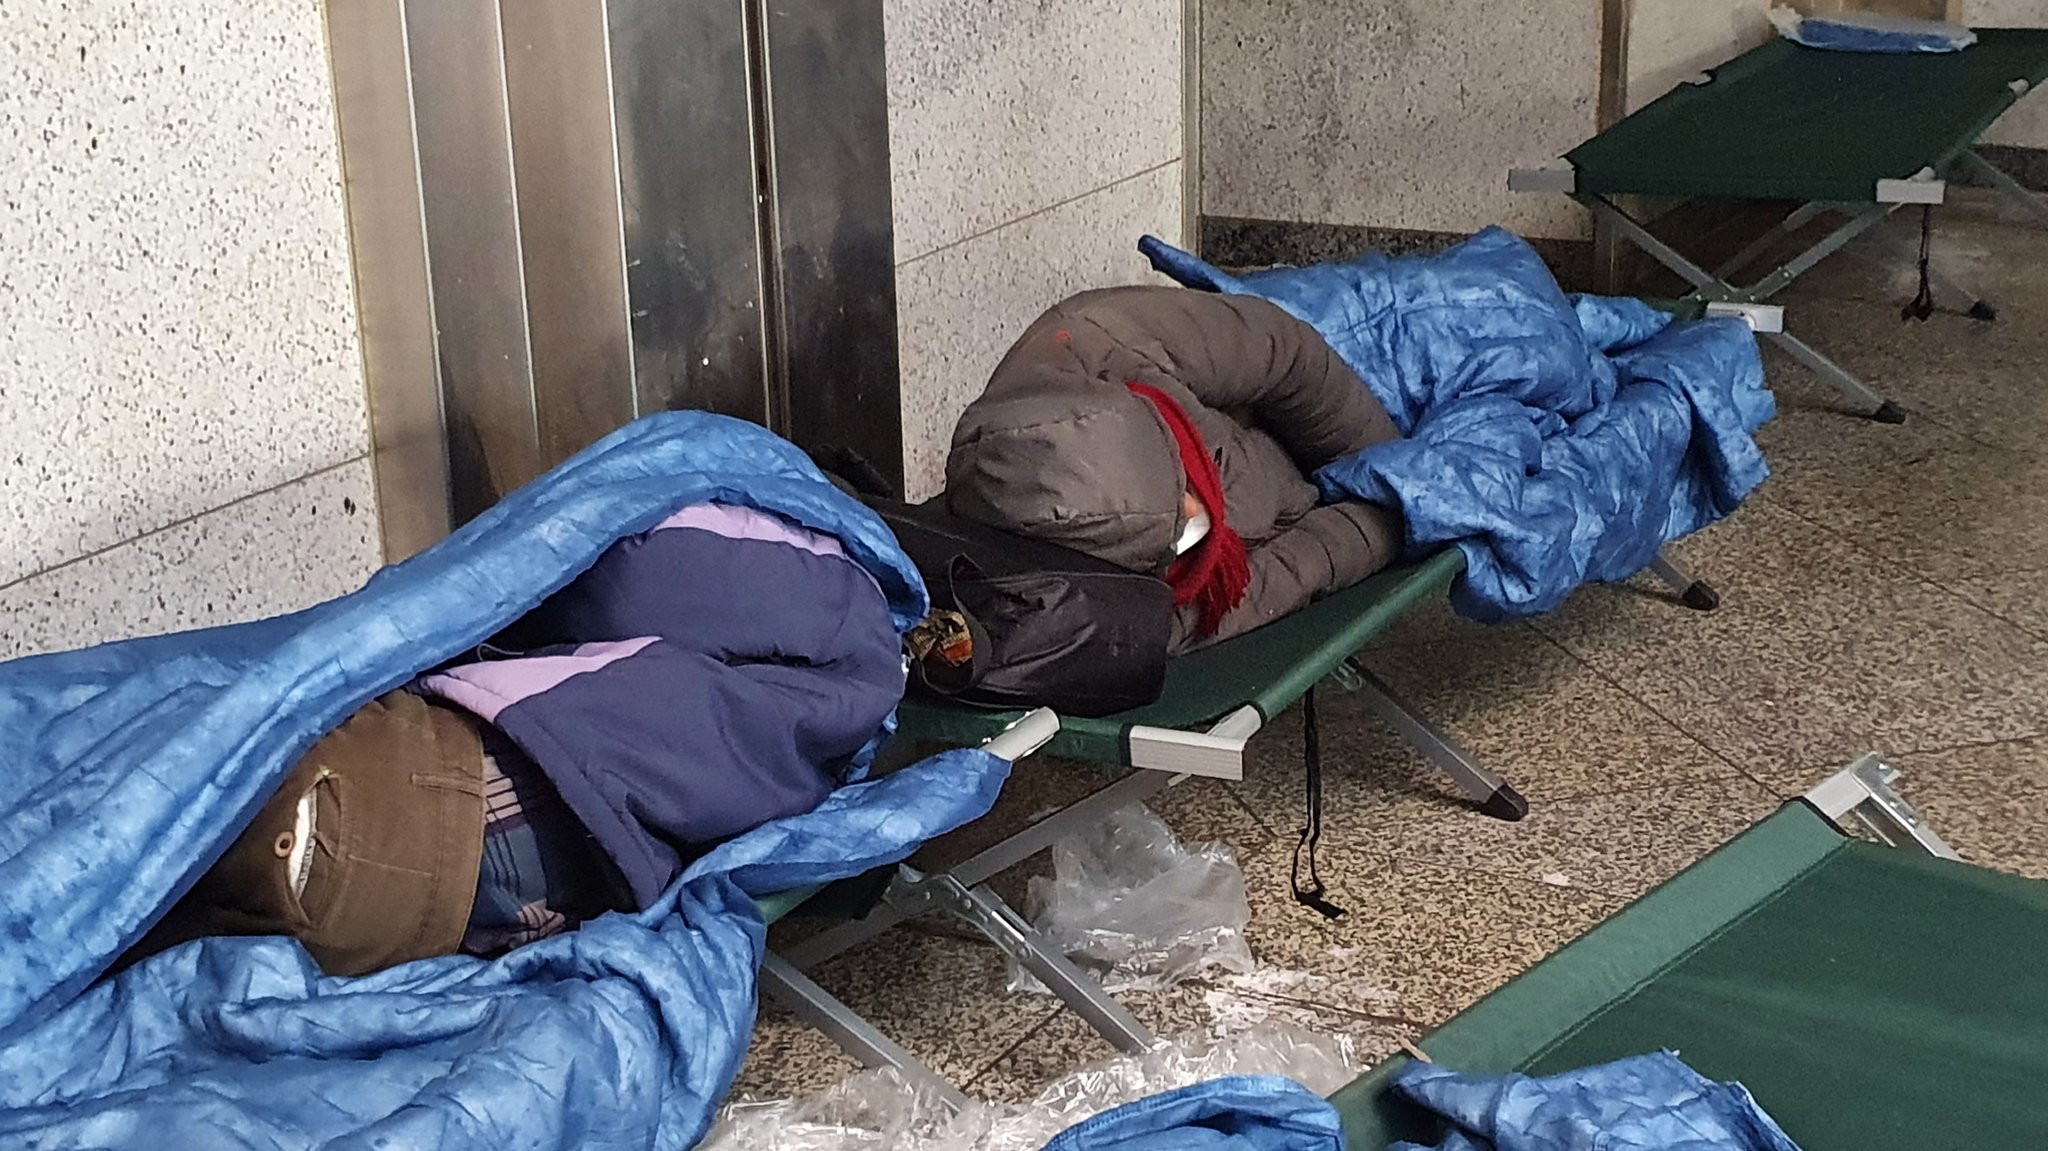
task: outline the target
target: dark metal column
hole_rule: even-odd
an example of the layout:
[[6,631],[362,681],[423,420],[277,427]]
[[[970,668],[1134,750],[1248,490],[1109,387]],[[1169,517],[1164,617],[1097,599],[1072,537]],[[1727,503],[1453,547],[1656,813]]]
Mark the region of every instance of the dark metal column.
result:
[[634,398],[634,375],[605,0],[499,0],[506,79],[540,458],[553,465],[641,414]]
[[770,380],[776,429],[832,466],[850,454],[900,492],[903,470],[884,26],[881,0],[757,0],[767,115],[768,246],[775,254],[769,283],[771,337]]
[[327,6],[330,53],[335,62],[335,95],[369,413],[374,433],[373,461],[385,558],[405,559],[444,537],[450,530],[449,470],[415,133],[415,114],[402,0],[336,0]]
[[766,374],[769,353],[762,319],[759,202],[745,0],[613,0],[608,6],[610,54],[638,413],[697,407],[767,424],[770,414]]
[[[615,428],[662,409],[701,408],[761,423],[833,462],[855,455],[885,483],[900,486],[902,473],[884,35],[879,0],[327,0],[359,278],[385,518],[388,556],[400,559]],[[422,437],[445,441],[439,460]]]
[[512,174],[514,161],[496,0],[434,0],[406,5],[418,153],[450,467],[454,522],[465,522],[539,474],[546,466],[539,449],[518,212]]

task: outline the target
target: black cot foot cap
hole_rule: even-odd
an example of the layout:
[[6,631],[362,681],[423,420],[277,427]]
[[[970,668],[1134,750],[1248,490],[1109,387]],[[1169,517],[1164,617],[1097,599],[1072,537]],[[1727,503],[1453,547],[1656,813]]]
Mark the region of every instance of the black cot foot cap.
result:
[[1491,796],[1480,805],[1481,813],[1506,822],[1518,822],[1526,816],[1529,804],[1512,786],[1502,783]]
[[1720,606],[1720,597],[1716,589],[1710,584],[1704,581],[1695,581],[1683,591],[1681,601],[1687,608],[1702,612],[1713,612]]
[[1903,424],[1907,418],[1907,411],[1892,401],[1885,401],[1882,405],[1869,415],[1870,420],[1880,423],[1894,425]]

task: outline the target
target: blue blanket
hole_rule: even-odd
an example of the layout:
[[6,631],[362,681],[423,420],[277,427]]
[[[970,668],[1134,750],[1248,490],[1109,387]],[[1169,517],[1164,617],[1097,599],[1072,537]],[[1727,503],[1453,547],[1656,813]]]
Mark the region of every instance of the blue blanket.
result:
[[1344,1143],[1340,1120],[1332,1105],[1305,1087],[1282,1077],[1243,1076],[1213,1080],[1144,1099],[1104,1113],[1064,1131],[1045,1146],[1044,1151],[1342,1151]]
[[[1518,1074],[1468,1075],[1424,1063],[1409,1064],[1393,1079],[1392,1092],[1447,1121],[1452,1131],[1434,1151],[1575,1151],[1594,1147],[1609,1151],[1799,1151],[1796,1145],[1739,1084],[1720,1084],[1703,1077],[1666,1051],[1538,1079]],[[1413,1144],[1401,1143],[1388,1151],[1426,1151]]]
[[1878,13],[1846,13],[1833,16],[1801,16],[1795,13],[1774,11],[1771,16],[1785,38],[1809,48],[1843,52],[1889,54],[1952,53],[1976,44],[1978,38],[1973,29],[1937,20],[1908,18]]
[[1728,515],[1769,473],[1752,434],[1776,413],[1753,334],[1737,319],[1682,323],[1638,301],[1566,295],[1527,243],[1495,227],[1438,256],[1393,258],[1371,253],[1353,261],[1232,276],[1149,236],[1140,245],[1156,268],[1190,287],[1264,297],[1315,328],[1365,381],[1406,436],[1330,465],[1317,477],[1329,498],[1356,497],[1401,508],[1413,557],[1456,544],[1469,561],[1452,597],[1461,614],[1490,623],[1554,610],[1582,582],[1624,580],[1647,566],[1662,546]]
[[[1796,1151],[1798,1147],[1741,1086],[1706,1080],[1670,1053],[1657,1053],[1541,1079],[1520,1075],[1465,1075],[1430,1063],[1410,1063],[1395,1076],[1388,1091],[1444,1121],[1448,1132],[1433,1151]],[[1138,1101],[1072,1127],[1049,1143],[1044,1151],[1164,1151],[1198,1147],[1223,1151],[1339,1151],[1346,1143],[1335,1107],[1305,1088],[1284,1079],[1226,1077]],[[1405,1141],[1387,1151],[1432,1151]]]
[[900,629],[926,613],[924,588],[882,522],[834,489],[796,449],[750,424],[678,412],[632,424],[521,491],[428,553],[382,572],[357,594],[279,619],[0,664],[0,1024],[0,1143],[42,1147],[685,1148],[697,1141],[736,1072],[750,1036],[765,928],[751,897],[849,876],[905,857],[918,843],[988,811],[1009,766],[981,752],[960,752],[834,794],[820,809],[743,835],[699,860],[643,914],[609,917],[491,962],[451,956],[352,980],[322,977],[294,942],[211,939],[164,953],[97,984],[93,981],[229,846],[301,753],[365,702],[480,643],[586,569],[616,538],[646,530],[680,507],[712,499],[770,510],[837,537],[883,586]]

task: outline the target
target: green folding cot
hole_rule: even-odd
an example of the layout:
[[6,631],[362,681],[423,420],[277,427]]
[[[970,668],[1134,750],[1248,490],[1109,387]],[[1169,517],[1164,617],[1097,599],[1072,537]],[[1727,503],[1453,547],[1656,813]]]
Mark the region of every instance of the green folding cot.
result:
[[[1333,677],[1362,692],[1388,722],[1448,773],[1490,815],[1514,821],[1526,813],[1526,801],[1357,663],[1353,656],[1410,609],[1445,596],[1465,561],[1455,547],[1418,563],[1392,568],[1251,633],[1170,661],[1163,695],[1151,705],[1106,718],[1053,717],[1043,710],[1026,716],[912,697],[902,705],[900,740],[969,747],[1028,723],[1047,754],[1094,762],[1106,768],[1102,787],[943,872],[925,874],[908,865],[899,868],[878,905],[861,917],[837,923],[778,952],[764,972],[764,992],[794,1008],[868,1066],[892,1066],[928,1082],[937,1078],[812,984],[802,973],[911,918],[937,911],[958,918],[1027,968],[1102,1035],[1125,1052],[1149,1048],[1154,1036],[1084,973],[1049,946],[987,884],[993,877],[1127,805],[1137,803],[1193,776],[1241,779],[1248,741],[1271,719]],[[1320,755],[1310,738],[1306,757],[1310,771],[1319,771]],[[1313,734],[1313,706],[1303,708]]]
[[[938,912],[959,920],[1022,966],[1114,1045],[1127,1052],[1144,1051],[1155,1038],[1091,978],[1048,944],[988,884],[990,879],[1128,806],[1196,776],[1242,780],[1249,742],[1269,721],[1297,703],[1303,704],[1304,767],[1310,804],[1320,792],[1321,762],[1314,689],[1326,679],[1360,695],[1380,718],[1456,784],[1483,814],[1511,822],[1524,818],[1528,804],[1512,786],[1480,763],[1361,664],[1357,654],[1408,612],[1425,603],[1443,600],[1466,565],[1463,551],[1451,546],[1416,563],[1397,565],[1240,637],[1170,660],[1161,696],[1151,704],[1104,718],[1058,716],[1047,710],[1006,712],[912,695],[901,706],[898,746],[987,744],[1013,759],[1039,751],[1105,768],[1101,787],[942,872],[926,874],[907,863],[894,870],[873,906],[766,957],[762,991],[835,1039],[845,1051],[868,1067],[893,1067],[946,1097],[958,1097],[950,1086],[803,974],[912,918]],[[1649,302],[1686,320],[1722,314],[1742,318],[1760,333],[1777,328],[1781,310],[1771,305],[1691,300]],[[1660,552],[1648,567],[1692,610],[1715,611],[1720,595]],[[817,892],[796,892],[763,905],[770,923],[786,917],[842,918],[810,902]],[[1312,830],[1320,820],[1313,807],[1307,815]]]
[[[1169,661],[1163,693],[1155,703],[1104,718],[1061,717],[1061,729],[1045,749],[1052,755],[1169,774],[1150,777],[1155,781],[1180,774],[1242,779],[1246,743],[1272,718],[1302,698],[1325,677],[1340,675],[1394,712],[1410,713],[1382,684],[1346,661],[1415,606],[1442,599],[1465,564],[1462,552],[1452,547],[1421,563],[1389,569],[1248,634]],[[968,745],[1002,729],[1015,715],[914,697],[904,702],[903,730],[925,741]],[[1444,740],[1430,738],[1443,766],[1480,799],[1507,812],[1520,798]]]
[[[1025,967],[1109,1041],[1124,1051],[1143,1051],[1155,1038],[1093,980],[1042,940],[987,884],[992,878],[1127,805],[1140,802],[1194,776],[1241,780],[1248,742],[1273,718],[1297,702],[1304,703],[1304,769],[1312,782],[1321,774],[1313,689],[1326,678],[1360,694],[1385,722],[1455,781],[1485,815],[1519,821],[1528,809],[1524,799],[1360,664],[1355,655],[1410,610],[1443,598],[1464,567],[1463,552],[1452,547],[1418,563],[1392,568],[1253,632],[1170,661],[1162,697],[1150,705],[1105,718],[1055,717],[1042,710],[1027,716],[914,697],[901,708],[901,740],[966,747],[994,738],[1014,741],[1020,725],[1033,727],[1028,744],[1048,754],[1095,763],[1106,770],[1100,788],[940,873],[926,874],[908,865],[899,868],[877,905],[860,918],[841,921],[772,955],[763,976],[763,990],[833,1037],[867,1066],[891,1066],[949,1092],[933,1075],[811,982],[802,973],[911,918],[941,912],[960,920]],[[1714,591],[1660,557],[1652,567],[1695,609],[1712,610]],[[800,899],[777,914],[802,913]]]
[[[1775,814],[1450,1021],[1419,1044],[1437,1064],[1469,1072],[1552,1074],[1658,1050],[1672,1050],[1709,1079],[1741,1081],[1805,1151],[2048,1148],[2048,884],[1965,865],[1890,787],[1896,773],[1871,756]],[[1392,1059],[1334,1096],[1352,1151],[1382,1151],[1396,1138],[1434,1145],[1442,1135],[1432,1120],[1391,1097],[1387,1084],[1409,1058]],[[1849,837],[1839,828],[1852,817],[1885,842]]]
[[[2038,220],[2048,223],[2048,205],[1975,152],[1976,141],[2011,105],[2048,79],[2048,30],[1980,29],[1974,46],[1946,54],[1865,54],[1811,49],[1779,38],[1667,94],[1575,148],[1552,166],[1510,172],[1511,190],[1569,194],[1592,210],[1596,219],[1693,285],[1695,298],[1713,302],[1767,302],[1806,272],[1904,206],[1941,204],[1948,179],[1966,175],[1996,187]],[[1680,253],[1614,200],[1621,196],[1794,202],[1800,205],[1757,241],[1711,270]],[[1789,332],[1758,329],[1875,420],[1902,423],[1905,413],[1832,360]],[[1808,225],[1828,215],[1843,219],[1838,227],[1769,273],[1740,288],[1730,279]],[[1955,306],[1982,320],[1996,317],[1990,305],[1930,269],[1931,284]]]
[[[1155,1037],[1095,981],[1047,943],[988,884],[994,877],[1111,815],[1196,776],[1242,780],[1249,741],[1286,708],[1303,703],[1305,781],[1311,806],[1320,794],[1321,761],[1314,688],[1328,679],[1360,695],[1383,721],[1443,772],[1487,815],[1512,822],[1524,818],[1528,804],[1512,786],[1478,762],[1359,662],[1356,655],[1411,609],[1444,598],[1465,565],[1464,552],[1453,546],[1415,563],[1392,567],[1252,632],[1169,661],[1161,696],[1146,706],[1099,718],[999,711],[912,695],[900,708],[899,745],[969,746],[995,741],[1018,755],[1039,751],[1104,768],[1101,787],[942,872],[926,874],[907,863],[894,870],[875,904],[769,956],[762,974],[763,991],[824,1032],[867,1067],[894,1067],[950,1098],[952,1088],[803,974],[912,918],[939,912],[960,921],[1024,967],[1112,1044],[1130,1053],[1148,1049]],[[1660,553],[1649,567],[1689,609],[1712,611],[1719,594]],[[1777,319],[1775,306],[1659,302],[1685,319],[1716,312],[1741,316],[1761,331]],[[807,893],[793,893],[770,908],[769,920],[815,914]],[[1307,836],[1319,825],[1319,811],[1310,806]]]

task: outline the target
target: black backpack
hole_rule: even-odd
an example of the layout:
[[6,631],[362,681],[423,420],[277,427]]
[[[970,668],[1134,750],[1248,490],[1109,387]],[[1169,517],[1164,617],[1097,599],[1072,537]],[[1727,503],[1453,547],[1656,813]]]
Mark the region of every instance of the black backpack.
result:
[[1174,609],[1172,590],[1166,583],[1070,549],[1029,539],[951,515],[939,499],[918,506],[869,497],[866,502],[886,521],[929,585],[934,614],[913,638],[912,688],[967,703],[1005,709],[1045,706],[1064,714],[1096,718],[1154,702],[1162,691]]

